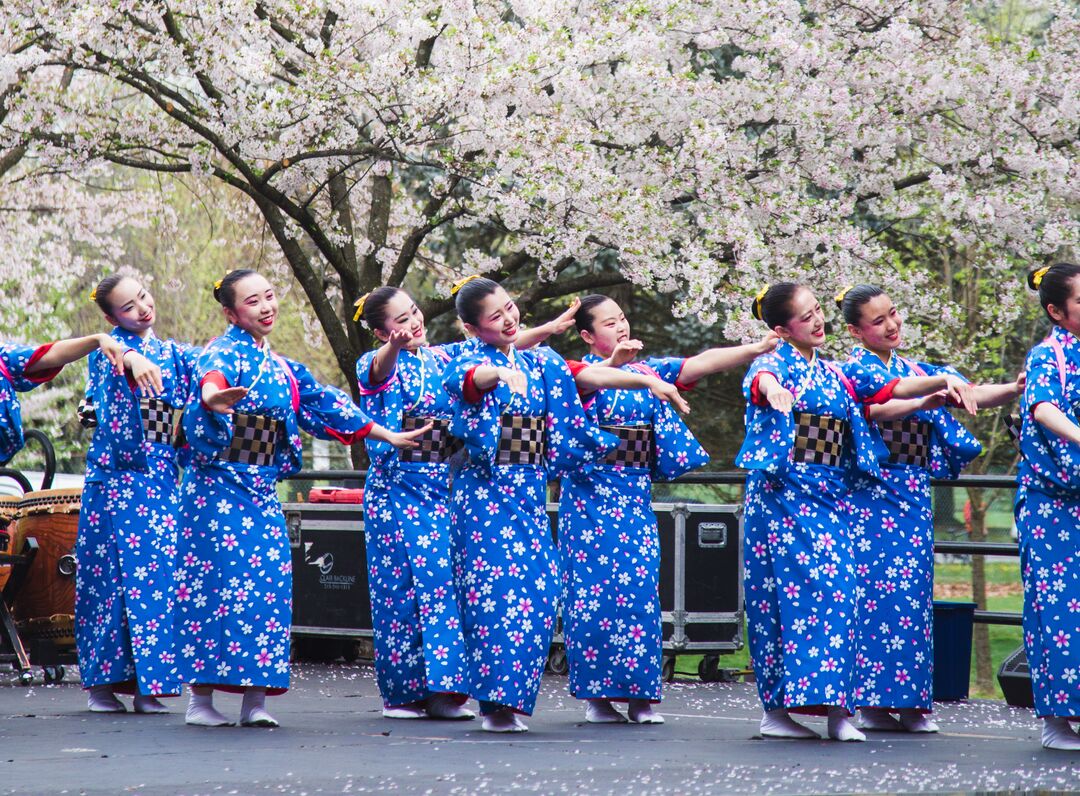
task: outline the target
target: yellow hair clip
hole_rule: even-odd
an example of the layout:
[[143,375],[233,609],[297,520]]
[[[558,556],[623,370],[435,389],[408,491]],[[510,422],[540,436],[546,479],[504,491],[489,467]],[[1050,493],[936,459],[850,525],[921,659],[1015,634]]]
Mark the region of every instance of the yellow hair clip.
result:
[[370,296],[370,292],[364,294],[353,303],[356,310],[353,317],[353,322],[359,322],[362,316],[366,300]]
[[761,303],[763,299],[768,292],[771,286],[767,285],[759,290],[755,297],[753,308],[755,317],[760,320],[763,320],[761,312]]
[[223,283],[223,278],[219,278],[213,283],[214,290],[219,290],[221,287]]
[[97,294],[97,288],[96,286],[89,292],[89,300],[92,302],[96,302]]
[[845,287],[835,296],[835,300],[837,304],[842,303],[847,294],[854,288],[854,285],[849,285]]
[[1033,273],[1032,278],[1032,282],[1035,288],[1039,288],[1044,277],[1050,269],[1050,266],[1044,266]]
[[465,284],[475,279],[481,278],[481,274],[473,274],[453,283],[450,293],[451,296],[455,296]]

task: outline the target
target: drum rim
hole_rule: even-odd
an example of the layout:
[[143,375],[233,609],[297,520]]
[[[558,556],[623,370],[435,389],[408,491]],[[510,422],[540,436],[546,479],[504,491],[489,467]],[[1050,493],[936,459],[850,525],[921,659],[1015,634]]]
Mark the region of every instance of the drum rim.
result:
[[16,520],[19,516],[40,513],[58,513],[78,512],[81,507],[81,500],[83,492],[82,488],[65,488],[52,490],[39,490],[26,493],[18,503]]

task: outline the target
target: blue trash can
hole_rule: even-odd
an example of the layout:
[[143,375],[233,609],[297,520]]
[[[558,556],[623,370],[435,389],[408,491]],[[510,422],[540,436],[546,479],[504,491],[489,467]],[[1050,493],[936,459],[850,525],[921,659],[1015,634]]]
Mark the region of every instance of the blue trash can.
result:
[[933,601],[934,621],[933,637],[934,643],[934,653],[933,700],[938,701],[956,701],[966,699],[969,694],[973,626],[975,603],[967,602]]

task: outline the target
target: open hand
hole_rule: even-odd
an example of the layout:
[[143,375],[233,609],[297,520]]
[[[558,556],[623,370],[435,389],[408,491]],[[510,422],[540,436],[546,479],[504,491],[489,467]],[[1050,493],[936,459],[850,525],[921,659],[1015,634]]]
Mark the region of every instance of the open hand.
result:
[[527,393],[527,379],[523,373],[515,369],[504,367],[497,367],[497,373],[499,380],[506,384],[512,392],[525,397]]
[[637,358],[639,353],[644,347],[642,341],[635,339],[629,339],[617,343],[609,358],[610,367],[620,367],[633,361]]
[[414,337],[405,329],[397,329],[390,333],[387,341],[391,347],[399,351],[406,348]]
[[131,371],[131,376],[139,393],[151,397],[155,397],[161,394],[164,389],[161,371],[159,367],[138,352],[129,350],[124,358],[124,360]]
[[387,431],[385,440],[395,447],[401,449],[412,449],[418,447],[419,444],[418,439],[432,429],[433,423],[429,423],[418,429],[407,432],[399,432]]
[[678,389],[673,385],[658,378],[651,380],[649,387],[650,391],[657,397],[668,402],[680,412],[684,414],[690,414],[690,407]]
[[221,389],[211,384],[204,384],[202,394],[202,401],[208,410],[218,413],[227,414],[234,414],[234,405],[244,398],[248,392],[247,387],[232,387]]
[[567,331],[574,326],[576,314],[581,304],[580,298],[575,297],[567,309],[548,323],[552,334],[561,334]]
[[129,351],[128,347],[118,341],[110,335],[101,334],[97,336],[100,350],[107,359],[112,365],[117,373],[123,373],[124,367],[123,361],[125,352]]
[[948,375],[945,378],[948,397],[955,404],[962,407],[972,415],[977,414],[978,409],[978,405],[973,386],[956,376]]

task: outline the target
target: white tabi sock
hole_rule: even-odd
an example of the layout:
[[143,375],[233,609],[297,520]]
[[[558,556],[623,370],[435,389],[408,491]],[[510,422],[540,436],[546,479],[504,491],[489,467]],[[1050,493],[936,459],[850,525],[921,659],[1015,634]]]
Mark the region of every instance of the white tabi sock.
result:
[[429,718],[444,720],[465,720],[474,719],[476,714],[465,707],[463,703],[459,703],[457,695],[445,693],[434,693],[426,699],[426,712]]
[[91,686],[88,690],[88,710],[92,712],[111,713],[126,713],[126,706],[116,697],[111,684]]
[[210,727],[227,726],[233,726],[231,722],[214,708],[212,703],[213,693],[212,689],[197,692],[192,688],[185,716],[185,723],[189,725]]
[[864,730],[882,732],[900,732],[903,728],[900,723],[887,709],[881,708],[864,707],[859,709],[860,727]]
[[764,712],[760,724],[760,732],[763,737],[772,738],[797,739],[816,739],[821,738],[815,731],[797,722],[791,717],[786,709],[780,708]]
[[266,693],[265,688],[257,687],[250,687],[245,690],[242,705],[240,721],[241,726],[248,727],[276,728],[280,724],[265,710],[265,701]]
[[654,711],[652,704],[649,700],[639,699],[629,699],[628,715],[630,722],[641,724],[661,724],[665,723],[663,716]]
[[509,708],[505,708],[483,716],[482,730],[488,732],[509,733],[528,732],[528,726]]
[[866,740],[865,735],[854,726],[849,717],[846,709],[838,706],[830,706],[828,712],[828,737],[834,740],[849,742],[862,742]]
[[385,705],[382,712],[383,718],[398,719],[417,719],[426,718],[428,714],[422,702],[415,702],[404,705],[394,706]]
[[168,708],[154,696],[150,695],[137,694],[134,698],[133,704],[134,712],[138,714],[160,714],[169,712]]
[[1050,749],[1070,751],[1080,750],[1080,736],[1070,728],[1069,719],[1062,717],[1044,717],[1041,738],[1043,747]]
[[589,723],[608,724],[621,723],[627,723],[628,719],[616,709],[608,699],[588,699],[586,702],[586,721]]
[[905,731],[912,733],[937,733],[939,729],[932,717],[930,713],[925,713],[915,709],[901,709],[899,716],[899,721]]

